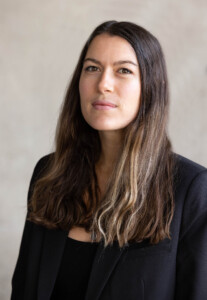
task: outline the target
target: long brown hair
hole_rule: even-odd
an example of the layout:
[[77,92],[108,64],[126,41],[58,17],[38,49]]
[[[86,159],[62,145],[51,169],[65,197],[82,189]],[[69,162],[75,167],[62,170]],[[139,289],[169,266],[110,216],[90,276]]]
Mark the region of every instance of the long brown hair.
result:
[[[130,22],[107,21],[98,26],[92,33],[84,46],[68,88],[58,121],[55,140],[55,151],[50,157],[50,163],[42,176],[36,181],[29,206],[29,220],[50,228],[59,228],[67,231],[73,226],[82,226],[96,235],[97,240],[103,239],[105,247],[117,240],[120,247],[124,246],[130,241],[139,242],[147,238],[151,243],[157,243],[166,237],[170,238],[170,227],[174,210],[174,198],[173,187],[174,157],[169,139],[166,132],[169,106],[168,83],[164,56],[158,40],[149,32],[140,26]],[[95,168],[101,154],[101,146],[98,132],[87,124],[82,115],[80,107],[79,82],[85,56],[92,40],[102,33],[119,36],[128,41],[135,51],[139,65],[141,80],[141,104],[136,119],[125,128],[122,152],[116,163],[108,182],[107,188],[103,197],[99,199],[99,190]]]

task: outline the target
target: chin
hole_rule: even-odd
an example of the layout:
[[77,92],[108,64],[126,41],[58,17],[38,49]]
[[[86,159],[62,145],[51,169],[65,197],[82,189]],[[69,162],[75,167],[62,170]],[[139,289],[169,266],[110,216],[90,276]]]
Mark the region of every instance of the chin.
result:
[[92,126],[90,125],[92,128],[98,131],[109,131],[116,130],[119,128],[115,128],[107,126]]
[[89,124],[92,128],[98,131],[114,131],[119,130],[125,128],[121,126],[120,127],[116,125],[102,124]]
[[95,119],[89,118],[84,118],[85,120],[88,124],[91,127],[95,130],[100,131],[114,131],[122,129],[126,127],[127,126],[129,122],[123,122],[123,120],[118,120],[118,118],[112,118],[93,118]]

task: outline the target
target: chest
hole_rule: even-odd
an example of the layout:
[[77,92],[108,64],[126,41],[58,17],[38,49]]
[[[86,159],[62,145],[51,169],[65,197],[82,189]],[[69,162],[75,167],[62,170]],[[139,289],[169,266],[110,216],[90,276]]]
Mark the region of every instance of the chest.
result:
[[72,239],[84,242],[91,242],[91,234],[84,229],[84,228],[76,226],[72,227],[74,228],[71,228],[68,234],[68,237],[72,238]]

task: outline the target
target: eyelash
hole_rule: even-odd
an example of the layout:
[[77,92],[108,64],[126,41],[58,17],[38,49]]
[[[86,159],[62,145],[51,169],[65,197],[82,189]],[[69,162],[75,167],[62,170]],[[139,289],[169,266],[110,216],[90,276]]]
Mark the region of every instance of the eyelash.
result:
[[[126,68],[122,68],[118,70],[124,70],[128,71],[120,74],[132,74],[132,70],[131,72],[130,70]],[[99,68],[95,66],[89,66],[85,68],[85,71],[92,72],[94,71],[89,71],[89,68]]]

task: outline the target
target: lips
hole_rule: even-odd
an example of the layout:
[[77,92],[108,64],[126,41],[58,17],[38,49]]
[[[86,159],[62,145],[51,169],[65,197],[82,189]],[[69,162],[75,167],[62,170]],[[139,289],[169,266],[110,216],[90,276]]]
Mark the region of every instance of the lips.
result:
[[104,107],[113,108],[117,107],[117,105],[111,102],[107,101],[97,100],[96,102],[95,100],[92,104],[95,108],[99,107],[103,107],[104,109]]

